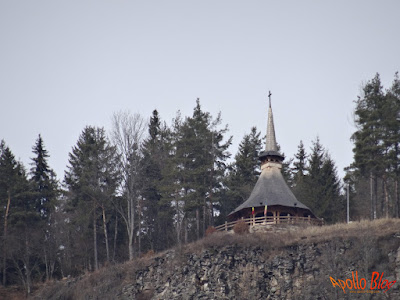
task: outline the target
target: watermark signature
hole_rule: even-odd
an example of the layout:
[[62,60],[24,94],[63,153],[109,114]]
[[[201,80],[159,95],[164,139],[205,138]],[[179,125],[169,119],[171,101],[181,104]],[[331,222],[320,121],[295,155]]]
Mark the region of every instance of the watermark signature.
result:
[[343,280],[340,279],[336,280],[334,278],[330,277],[331,282],[334,287],[338,287],[342,289],[345,294],[347,289],[351,293],[380,293],[382,290],[385,294],[397,281],[390,281],[386,279],[383,279],[384,272],[381,273],[377,272],[372,272],[371,279],[368,284],[367,279],[358,277],[358,271],[354,272],[353,270],[352,274],[352,278],[350,278]]

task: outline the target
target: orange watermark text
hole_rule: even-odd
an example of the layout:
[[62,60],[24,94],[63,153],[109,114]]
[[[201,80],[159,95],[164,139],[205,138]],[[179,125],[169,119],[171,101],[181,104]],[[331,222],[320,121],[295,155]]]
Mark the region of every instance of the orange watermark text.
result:
[[382,291],[382,290],[386,293],[397,281],[390,281],[386,279],[383,279],[384,272],[381,273],[377,272],[372,272],[371,281],[370,279],[369,285],[365,278],[358,278],[358,271],[352,273],[352,278],[350,278],[343,280],[340,279],[336,280],[334,278],[330,277],[331,282],[334,287],[338,287],[342,289],[344,293],[346,293],[346,289],[351,291],[356,290],[365,290],[368,286],[370,291],[374,290],[377,291]]

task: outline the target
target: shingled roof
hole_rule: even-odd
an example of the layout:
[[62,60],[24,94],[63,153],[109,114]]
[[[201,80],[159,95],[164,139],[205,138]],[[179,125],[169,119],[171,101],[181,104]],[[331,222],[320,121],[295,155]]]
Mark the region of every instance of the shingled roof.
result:
[[266,205],[271,206],[276,205],[285,206],[289,207],[306,209],[311,211],[308,207],[296,199],[295,195],[292,192],[286,183],[281,173],[280,169],[276,167],[270,168],[265,168],[262,172],[258,179],[256,184],[249,198],[243,203],[234,210],[230,215],[231,215],[245,208],[257,207]]
[[266,144],[265,150],[260,154],[259,159],[266,164],[262,166],[262,171],[250,196],[247,200],[230,213],[228,217],[246,208],[258,207],[267,205],[270,206],[283,206],[308,210],[313,217],[314,215],[308,207],[296,199],[295,195],[291,191],[282,175],[281,170],[282,165],[281,163],[284,159],[283,155],[279,153],[276,140],[271,103],[271,97],[269,99],[268,121],[267,125]]

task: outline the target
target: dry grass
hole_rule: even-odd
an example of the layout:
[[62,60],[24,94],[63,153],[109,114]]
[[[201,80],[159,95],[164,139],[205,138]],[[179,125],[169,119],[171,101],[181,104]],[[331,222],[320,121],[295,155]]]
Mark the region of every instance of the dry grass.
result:
[[400,219],[381,219],[373,221],[365,220],[348,224],[344,223],[340,223],[332,225],[320,226],[299,226],[297,229],[284,232],[275,232],[255,233],[243,235],[233,234],[229,232],[217,232],[200,240],[185,246],[185,252],[198,252],[205,248],[214,248],[223,247],[227,245],[235,245],[245,247],[260,247],[266,250],[277,249],[292,245],[328,241],[334,239],[373,237],[381,237],[396,234],[400,235]]
[[[154,257],[158,256],[162,254],[152,256],[149,253],[141,258],[130,261],[123,264],[119,264],[106,266],[95,271],[76,278],[67,279],[62,281],[47,282],[43,286],[31,299],[39,300],[44,299],[59,299],[70,300],[93,299],[93,295],[97,295],[101,298],[94,298],[97,299],[112,299],[111,295],[118,295],[125,284],[136,280],[136,274],[137,270],[144,269],[154,261]],[[147,294],[138,295],[138,299],[149,299]]]
[[213,226],[209,226],[206,231],[205,234],[205,236],[208,236],[216,232],[216,228]]
[[[97,271],[78,278],[63,281],[47,283],[44,288],[39,291],[33,299],[93,299],[93,295],[101,295],[107,298],[107,295],[117,295],[126,283],[130,283],[136,279],[137,271],[142,270],[152,264],[157,257],[165,257],[166,252],[174,251],[173,259],[169,259],[166,267],[171,268],[175,265],[186,263],[186,253],[199,253],[205,249],[212,248],[216,250],[230,245],[241,247],[253,247],[262,248],[268,257],[284,251],[285,247],[302,244],[316,243],[334,240],[357,240],[361,246],[365,244],[365,248],[357,247],[369,255],[369,247],[367,241],[372,239],[372,245],[380,238],[398,243],[399,239],[392,239],[391,236],[400,236],[400,219],[381,219],[373,221],[362,221],[349,224],[340,224],[321,226],[298,227],[294,230],[279,232],[273,232],[245,234],[234,234],[230,232],[215,232],[196,242],[159,253],[148,253],[141,258],[122,264],[105,267]],[[371,262],[366,263],[366,268],[380,264],[382,260],[371,252]],[[144,294],[137,298],[148,299],[151,295]]]
[[241,235],[249,233],[249,227],[243,219],[242,219],[237,222],[236,223],[233,228],[234,233],[237,234]]
[[26,299],[26,295],[24,291],[19,287],[15,286],[10,286],[6,288],[5,288],[2,286],[0,286],[0,300],[6,299],[9,300],[21,300]]

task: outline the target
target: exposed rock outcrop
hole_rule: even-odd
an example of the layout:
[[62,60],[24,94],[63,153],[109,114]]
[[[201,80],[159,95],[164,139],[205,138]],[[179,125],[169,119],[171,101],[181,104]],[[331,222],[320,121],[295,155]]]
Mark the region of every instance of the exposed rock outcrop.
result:
[[[389,223],[383,223],[376,228],[344,227],[333,233],[323,228],[318,232],[310,231],[309,235],[301,232],[294,236],[292,232],[285,234],[267,234],[255,233],[240,237],[235,237],[229,234],[215,234],[204,240],[190,245],[182,249],[169,250],[154,257],[106,268],[98,272],[77,278],[51,284],[39,292],[36,299],[345,299],[349,298],[354,299],[400,299],[400,232],[397,226],[400,220]],[[378,272],[382,277],[378,286],[371,290],[372,272]],[[386,293],[378,287],[396,281]],[[367,283],[365,289],[360,288],[359,282],[363,277]],[[337,287],[332,283],[331,278],[338,282]],[[349,285],[342,288],[340,281]],[[356,280],[358,289],[353,287]]]
[[[149,266],[137,272],[136,282],[124,286],[117,298],[124,299],[134,299],[145,295],[150,299],[337,299],[345,298],[345,292],[339,287],[333,287],[330,278],[345,280],[352,277],[352,272],[357,271],[360,278],[365,277],[368,283],[366,289],[362,292],[367,292],[369,287],[371,274],[365,260],[369,249],[353,249],[359,244],[352,241],[333,240],[329,242],[305,244],[288,247],[273,255],[258,247],[246,248],[235,246],[228,246],[221,249],[207,249],[198,254],[191,254],[181,255],[173,251],[166,253],[165,256],[156,258]],[[375,266],[377,271],[384,272],[386,279],[400,281],[400,269],[399,249],[392,249],[386,254],[377,250],[377,254],[382,258],[381,266]],[[399,284],[395,284],[388,292],[394,300],[400,296]],[[345,289],[346,293],[358,292],[363,290]],[[357,260],[353,260],[356,253],[360,254]],[[358,297],[355,293],[352,299]],[[379,293],[374,296],[379,298]],[[396,261],[391,262],[395,257]]]

